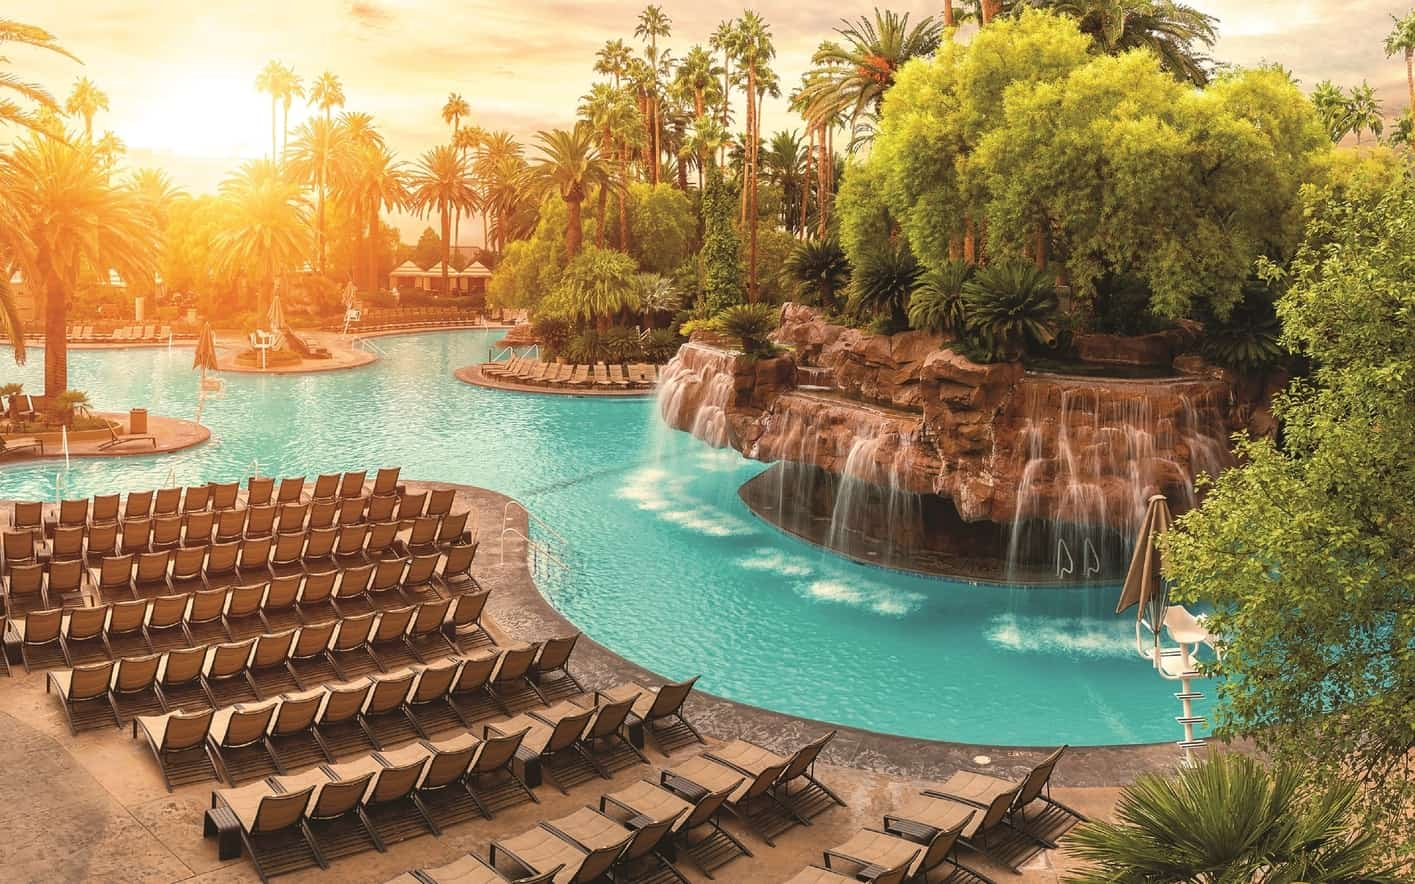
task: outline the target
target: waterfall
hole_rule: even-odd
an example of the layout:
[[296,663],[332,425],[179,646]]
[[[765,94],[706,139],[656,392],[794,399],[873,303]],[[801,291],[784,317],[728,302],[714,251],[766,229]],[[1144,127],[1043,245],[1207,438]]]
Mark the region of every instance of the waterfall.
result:
[[670,427],[688,432],[716,448],[726,447],[729,442],[726,409],[734,389],[734,353],[697,344],[689,343],[664,367],[659,378],[657,400],[660,415]]
[[1008,575],[1041,569],[1059,578],[1087,580],[1113,577],[1123,569],[1151,493],[1164,493],[1177,513],[1197,504],[1193,478],[1202,471],[1214,476],[1233,461],[1226,445],[1227,423],[1219,395],[1208,382],[1198,380],[1155,383],[1031,376],[1024,379],[1009,411],[1021,444],[1014,446],[1017,481],[1008,546]]

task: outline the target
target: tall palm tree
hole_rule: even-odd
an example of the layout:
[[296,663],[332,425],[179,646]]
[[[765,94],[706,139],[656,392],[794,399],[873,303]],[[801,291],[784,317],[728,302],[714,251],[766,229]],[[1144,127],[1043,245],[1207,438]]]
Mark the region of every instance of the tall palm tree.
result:
[[0,272],[0,336],[7,340],[12,349],[15,363],[22,366],[26,360],[23,323],[19,314],[18,303],[10,281],[10,273],[7,269]]
[[[141,168],[132,172],[128,179],[128,185],[142,203],[159,232],[165,235],[159,239],[159,258],[166,245],[165,236],[172,207],[177,203],[191,198],[187,191],[175,185],[166,171],[155,168]],[[155,269],[150,281],[155,292],[157,286],[157,277]]]
[[370,125],[366,114],[345,114],[343,120],[350,143],[349,159],[334,181],[336,192],[348,205],[354,206],[366,221],[366,268],[368,291],[379,290],[377,266],[382,210],[399,211],[407,206],[408,195],[405,169],[383,143],[381,136]]
[[83,122],[86,141],[93,141],[93,118],[99,111],[109,111],[109,97],[86,77],[79,77],[75,82],[70,94],[65,103],[65,112],[72,116],[80,116]]
[[277,141],[277,108],[284,90],[286,68],[279,61],[271,60],[266,65],[258,74],[255,83],[256,90],[270,95],[271,103],[271,149],[270,158],[273,162],[278,158]]
[[841,113],[855,126],[866,114],[877,118],[885,93],[893,85],[898,69],[911,59],[930,56],[936,51],[942,38],[942,28],[934,18],[929,16],[910,27],[909,15],[875,9],[873,21],[863,16],[853,23],[846,21],[836,32],[843,42],[829,41],[821,44],[811,60],[815,67],[807,74],[804,100],[817,105],[824,112]]
[[[458,93],[449,93],[448,97],[441,110],[441,119],[451,127],[450,143],[465,156],[464,143],[460,140],[461,130],[461,120],[470,115],[470,107],[464,98]],[[454,224],[454,237],[460,243],[460,209],[455,211]]]
[[1412,11],[1401,20],[1392,16],[1394,27],[1385,42],[1385,51],[1388,58],[1398,53],[1403,55],[1406,65],[1409,102],[1407,113],[1415,117],[1415,11]]
[[310,253],[313,236],[309,207],[300,184],[285,173],[282,167],[268,160],[253,160],[243,164],[239,172],[220,183],[220,195],[228,210],[228,225],[212,240],[212,252],[219,270],[233,274],[254,274],[257,284],[257,316],[265,317],[276,280],[285,273],[298,269]]
[[1318,83],[1311,94],[1310,99],[1323,126],[1333,143],[1339,143],[1351,130],[1351,118],[1349,98],[1344,90],[1330,80],[1325,80]]
[[94,152],[103,164],[106,171],[111,172],[121,157],[125,155],[127,149],[126,144],[118,135],[111,130],[106,130],[94,146]]
[[953,0],[943,0],[942,15],[942,23],[945,28],[955,28],[958,22],[953,4]]
[[1379,840],[1374,833],[1362,831],[1356,817],[1357,785],[1335,782],[1318,789],[1307,788],[1301,772],[1287,766],[1268,770],[1258,760],[1236,753],[1221,753],[1170,776],[1144,774],[1122,792],[1116,806],[1117,822],[1084,822],[1064,839],[1070,850],[1091,866],[1064,879],[1070,884],[1140,884],[1159,881],[1208,883],[1261,881],[1394,882],[1400,877],[1378,863]]
[[622,39],[609,40],[596,53],[596,59],[593,69],[595,73],[612,77],[614,88],[619,89],[622,79],[627,73],[632,53]]
[[54,397],[68,388],[66,324],[68,302],[84,272],[104,276],[112,269],[125,279],[149,278],[156,265],[157,241],[155,226],[140,197],[128,187],[111,184],[108,171],[92,145],[35,134],[21,140],[9,155],[0,156],[0,193],[4,194],[6,221],[3,237],[27,279],[44,287],[46,336],[44,381],[46,397]]
[[1361,142],[1362,131],[1368,131],[1378,138],[1382,134],[1384,127],[1384,119],[1380,101],[1369,83],[1363,80],[1360,86],[1354,87],[1349,92],[1347,107],[1347,128],[1356,135],[1358,146]]
[[775,53],[769,27],[756,13],[749,10],[738,20],[736,45],[737,63],[746,76],[747,113],[746,118],[746,145],[744,169],[745,202],[748,224],[748,271],[747,290],[749,302],[755,303],[758,297],[757,272],[758,248],[758,160],[760,140],[760,85],[770,81],[773,76],[769,64]]
[[[331,134],[329,147],[334,147],[334,136],[343,131],[334,124],[334,108],[344,106],[344,85],[333,71],[326,71],[313,80],[310,86],[310,105],[324,113],[324,129]],[[330,190],[330,163],[334,150],[320,150],[318,154],[319,165],[316,171],[316,203],[314,207],[314,231],[319,273],[324,273],[325,238],[324,233],[324,205]],[[296,137],[296,150],[300,151],[300,139]]]
[[473,171],[476,178],[481,182],[483,206],[486,221],[485,236],[498,252],[503,250],[506,241],[503,220],[513,214],[518,204],[525,201],[518,186],[524,167],[522,146],[509,132],[495,131],[484,134],[474,160]]
[[[720,78],[725,70],[715,63],[712,55],[700,45],[694,45],[679,65],[675,75],[675,85],[691,94],[693,107],[692,121],[705,117],[710,106],[715,106],[723,97]],[[693,154],[698,168],[700,188],[705,157],[700,154]]]
[[633,36],[648,42],[647,53],[648,67],[651,73],[648,120],[650,131],[650,144],[653,160],[650,170],[651,182],[656,185],[660,182],[659,168],[662,126],[659,114],[659,104],[661,97],[658,80],[662,61],[658,49],[658,39],[671,36],[671,20],[659,5],[650,4],[640,13]]
[[[45,132],[47,125],[37,112],[42,111],[52,115],[60,113],[60,106],[51,93],[42,86],[28,81],[6,70],[0,70],[0,123],[11,123],[36,132]],[[78,62],[77,57],[61,46],[54,35],[41,28],[0,17],[0,49],[7,49],[12,45],[29,46],[58,54]],[[33,110],[22,105],[20,101],[29,102],[37,107]],[[10,60],[0,56],[0,64],[8,64]],[[5,97],[12,94],[16,97]]]
[[809,164],[810,159],[807,147],[803,144],[799,132],[782,130],[774,133],[768,145],[763,164],[766,179],[781,189],[783,197],[781,223],[786,229],[803,234],[806,226]]
[[1031,0],[1032,4],[1075,19],[1083,32],[1091,36],[1098,50],[1107,54],[1117,54],[1137,48],[1149,48],[1159,59],[1162,67],[1179,79],[1201,86],[1209,82],[1212,60],[1204,51],[1212,48],[1217,38],[1217,19],[1186,4],[1169,0]]
[[[732,61],[736,54],[738,31],[735,20],[723,20],[718,25],[709,39],[709,47],[723,55],[722,75],[722,99],[720,121],[724,129],[729,128],[731,121],[731,105]],[[719,162],[725,162],[725,144],[719,158]]]
[[281,162],[288,147],[289,124],[288,126],[289,113],[294,99],[299,98],[303,99],[305,95],[302,78],[291,69],[286,67],[281,85],[282,121],[282,143]]
[[[581,100],[579,111],[581,118],[591,126],[597,135],[599,152],[602,157],[614,158],[615,173],[619,180],[618,197],[620,224],[618,248],[627,250],[627,209],[625,195],[627,188],[627,149],[643,141],[643,122],[637,106],[628,94],[607,84],[595,84]],[[605,246],[606,212],[609,188],[600,188],[598,198],[596,238],[600,247]]]
[[297,181],[314,183],[316,191],[315,222],[316,254],[316,267],[320,273],[324,273],[326,246],[326,204],[330,170],[343,156],[348,146],[346,129],[327,115],[309,119],[296,128],[294,141],[288,150],[285,159],[288,174]]
[[579,253],[582,238],[581,205],[593,187],[612,187],[616,184],[608,161],[602,157],[596,145],[596,134],[589,124],[581,121],[570,130],[558,129],[538,132],[536,138],[541,155],[527,170],[527,180],[541,196],[555,190],[567,206],[566,247],[567,255],[572,258]]
[[436,210],[440,217],[442,245],[442,291],[444,295],[451,293],[448,286],[452,229],[451,225],[452,213],[473,210],[477,205],[477,195],[469,180],[467,160],[458,148],[451,144],[437,146],[426,151],[412,168],[408,178],[408,207],[423,216]]

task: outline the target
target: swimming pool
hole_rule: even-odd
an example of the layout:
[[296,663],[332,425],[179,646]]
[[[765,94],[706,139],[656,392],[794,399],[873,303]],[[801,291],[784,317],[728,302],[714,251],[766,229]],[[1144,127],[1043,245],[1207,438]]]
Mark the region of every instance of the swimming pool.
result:
[[[632,660],[673,679],[702,673],[701,688],[732,699],[799,715],[913,737],[1012,745],[1133,743],[1176,739],[1174,689],[1134,655],[1132,619],[1111,616],[1116,590],[979,586],[897,573],[848,562],[777,531],[751,515],[736,494],[741,484],[767,467],[663,427],[651,400],[570,398],[497,392],[468,386],[451,376],[457,367],[484,360],[496,332],[449,332],[378,339],[386,355],[373,367],[284,377],[225,374],[225,397],[208,402],[205,415],[213,441],[173,455],[75,461],[64,480],[68,497],[162,485],[172,473],[179,484],[243,478],[256,460],[263,475],[297,475],[398,464],[406,477],[486,486],[520,499],[566,541],[559,553],[571,567],[540,582],[548,598],[586,633]],[[190,349],[71,352],[69,382],[106,411],[147,404],[155,413],[191,418],[198,384]],[[60,462],[0,465],[0,498],[53,498]],[[42,353],[35,350],[18,377],[32,390],[42,387]],[[483,525],[483,539],[494,556],[494,528]],[[0,380],[14,380],[16,368],[6,364]]]

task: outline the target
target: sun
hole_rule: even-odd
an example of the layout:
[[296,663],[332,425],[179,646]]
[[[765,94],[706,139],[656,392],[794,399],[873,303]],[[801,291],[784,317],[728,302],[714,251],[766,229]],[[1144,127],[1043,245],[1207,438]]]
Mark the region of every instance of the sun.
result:
[[[256,157],[268,154],[270,142],[270,101],[254,89],[254,73],[246,70],[229,70],[171,65],[168,73],[135,100],[133,117],[124,127],[123,136],[131,147],[191,157]],[[303,108],[298,104],[291,108],[291,127],[304,116]]]

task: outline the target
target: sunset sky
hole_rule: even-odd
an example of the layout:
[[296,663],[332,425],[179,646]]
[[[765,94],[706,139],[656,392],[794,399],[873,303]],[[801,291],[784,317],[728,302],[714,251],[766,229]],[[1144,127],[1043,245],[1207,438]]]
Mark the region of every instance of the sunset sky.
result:
[[[455,3],[407,0],[244,0],[240,3],[193,3],[186,0],[17,0],[4,15],[50,29],[84,64],[19,48],[10,52],[11,68],[46,85],[61,98],[81,73],[96,82],[110,97],[111,111],[95,120],[96,131],[112,129],[127,143],[129,166],[159,165],[192,191],[210,190],[238,161],[269,151],[269,100],[253,89],[254,76],[269,59],[280,59],[309,81],[327,68],[342,77],[349,108],[374,113],[393,147],[407,160],[448,134],[438,112],[449,91],[459,91],[472,106],[473,123],[528,136],[538,129],[568,123],[591,78],[592,53],[608,38],[631,38],[639,3],[616,0],[525,0],[508,4],[471,0]],[[1215,55],[1231,62],[1277,61],[1293,70],[1306,87],[1326,77],[1348,86],[1366,78],[1381,91],[1389,115],[1404,107],[1404,64],[1384,57],[1382,42],[1393,14],[1405,14],[1414,0],[1191,0],[1192,4],[1219,17],[1222,38]],[[772,26],[782,84],[795,84],[816,46],[844,16],[869,14],[873,3],[808,3],[768,0],[754,6]],[[741,13],[736,4],[667,2],[662,4],[674,23],[670,45],[678,56],[707,36],[720,20]],[[780,100],[768,107],[764,130],[799,126]],[[919,16],[937,11],[938,4],[908,0],[887,5]],[[305,115],[303,107],[291,111],[292,127]]]

